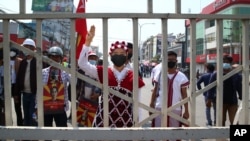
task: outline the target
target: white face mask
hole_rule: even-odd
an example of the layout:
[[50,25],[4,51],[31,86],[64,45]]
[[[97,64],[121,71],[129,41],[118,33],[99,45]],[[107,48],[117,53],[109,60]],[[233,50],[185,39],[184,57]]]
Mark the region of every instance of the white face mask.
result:
[[89,60],[89,63],[93,65],[96,65],[97,61],[96,63],[96,60]]
[[12,57],[16,56],[16,52],[12,51],[10,51],[10,57]]

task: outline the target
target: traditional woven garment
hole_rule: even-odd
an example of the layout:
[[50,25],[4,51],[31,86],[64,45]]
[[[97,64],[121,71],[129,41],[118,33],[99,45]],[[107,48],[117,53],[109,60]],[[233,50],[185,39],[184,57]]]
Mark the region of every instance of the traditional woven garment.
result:
[[[133,125],[133,115],[132,104],[127,101],[120,98],[110,93],[109,96],[109,127],[132,127]],[[113,68],[109,68],[108,70],[109,86],[110,88],[120,92],[121,93],[129,97],[132,97],[133,85],[133,73],[132,71],[128,69],[124,69],[122,73],[122,76],[119,80],[114,72]],[[94,124],[95,127],[103,127],[103,96],[101,99],[101,103],[98,108]],[[102,68],[98,68],[98,73],[100,81],[103,82],[102,79],[103,78],[102,73]],[[144,84],[140,79],[139,82],[139,88],[141,88]]]

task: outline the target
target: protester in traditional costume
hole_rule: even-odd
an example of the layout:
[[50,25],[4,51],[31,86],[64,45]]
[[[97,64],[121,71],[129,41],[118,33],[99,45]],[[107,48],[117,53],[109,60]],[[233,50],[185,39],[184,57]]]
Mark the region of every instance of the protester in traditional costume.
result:
[[[112,89],[119,92],[124,95],[129,97],[133,97],[133,71],[125,67],[125,63],[128,55],[127,50],[127,44],[124,42],[119,42],[117,41],[111,45],[110,49],[111,61],[113,62],[113,66],[108,67],[108,86]],[[109,127],[133,127],[133,104],[121,98],[114,95],[111,92],[108,96],[109,100],[108,105],[109,103]],[[103,75],[107,75],[103,73],[103,66],[97,66],[93,65],[88,62],[88,53],[90,49],[90,44],[94,36],[95,32],[95,28],[96,27],[92,26],[86,38],[85,44],[80,54],[80,57],[78,61],[79,66],[83,71],[88,73],[91,77],[96,79],[103,83]],[[101,102],[98,108],[96,116],[93,125],[95,127],[103,127],[103,121],[104,123],[103,114],[103,95],[101,95]],[[144,83],[142,79],[138,78],[139,86],[138,84],[139,90],[143,87]]]
[[[170,107],[178,103],[183,99],[187,98],[187,90],[189,83],[189,81],[185,74],[177,70],[176,66],[177,64],[177,55],[174,51],[169,51],[168,54],[168,75],[167,73],[168,79],[168,98],[167,107]],[[162,98],[164,94],[163,91],[163,87],[167,87],[165,86],[164,86],[161,79],[162,75],[162,71],[158,73],[154,80],[156,83],[154,91],[152,95],[150,106],[157,109],[157,110],[161,111],[162,105]],[[188,102],[187,104],[186,102],[183,107],[179,106],[179,107],[175,108],[172,112],[186,119],[190,118],[189,117]],[[181,122],[173,118],[168,116],[167,125],[164,126],[169,127],[179,127],[182,125]],[[154,121],[153,126],[157,127],[161,127],[161,116],[157,116]],[[184,111],[183,113],[182,109],[184,107]]]

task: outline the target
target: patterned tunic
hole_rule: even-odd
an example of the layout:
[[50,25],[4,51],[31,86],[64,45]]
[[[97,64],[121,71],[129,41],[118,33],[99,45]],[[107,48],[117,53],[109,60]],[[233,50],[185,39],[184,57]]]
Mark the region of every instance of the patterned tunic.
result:
[[[109,96],[109,127],[132,127],[133,125],[133,115],[132,104],[125,100],[110,93]],[[125,96],[132,97],[133,75],[132,71],[128,69],[125,69],[124,74],[121,80],[119,81],[116,76],[113,72],[113,68],[109,68],[108,72],[109,80],[109,84],[110,88],[111,88],[125,95]],[[95,127],[103,127],[103,96],[101,99],[101,103],[98,108],[95,121],[94,124]],[[98,72],[100,81],[102,82],[102,69],[98,67]],[[139,78],[139,87],[141,87],[145,84]]]
[[[132,104],[112,94],[109,94],[109,127],[133,127]],[[127,96],[132,97],[133,85],[133,71],[125,67],[122,71],[118,71],[114,68],[109,66],[108,71],[108,86],[112,89],[118,91]],[[88,47],[84,46],[80,54],[80,56],[78,60],[78,64],[81,69],[91,77],[96,79],[103,83],[103,68],[102,66],[98,66],[92,65],[88,62],[88,57],[87,53],[89,52],[90,48],[91,47]],[[101,102],[97,110],[97,113],[94,121],[93,126],[98,127],[103,127],[103,103],[103,95],[101,95]],[[145,85],[142,79],[138,78],[139,85],[139,89]]]

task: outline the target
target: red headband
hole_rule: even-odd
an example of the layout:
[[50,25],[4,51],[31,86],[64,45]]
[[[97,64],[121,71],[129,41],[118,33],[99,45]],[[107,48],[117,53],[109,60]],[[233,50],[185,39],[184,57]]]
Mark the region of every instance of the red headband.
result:
[[123,40],[122,42],[116,41],[116,42],[111,44],[110,50],[109,54],[111,54],[114,50],[118,48],[122,48],[123,49],[127,52],[127,45]]

